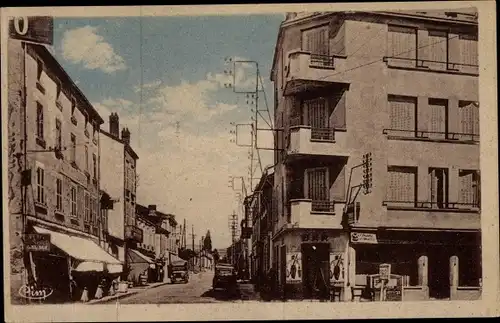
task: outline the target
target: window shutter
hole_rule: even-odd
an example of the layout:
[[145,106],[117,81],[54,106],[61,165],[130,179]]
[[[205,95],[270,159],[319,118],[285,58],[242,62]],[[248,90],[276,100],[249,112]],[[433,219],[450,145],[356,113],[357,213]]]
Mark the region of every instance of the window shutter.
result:
[[84,207],[84,188],[78,185],[77,190],[77,212],[78,218],[82,218],[83,217]]
[[474,35],[465,35],[459,35],[460,49],[460,63],[470,65],[478,65],[478,46],[477,37]]
[[343,92],[338,100],[335,98],[330,98],[329,103],[330,107],[329,108],[333,110],[330,121],[330,125],[335,129],[346,129],[346,99],[345,92]]
[[439,62],[446,63],[447,61],[447,56],[448,36],[446,32],[438,31],[429,31],[429,36],[430,60],[435,62]]
[[432,101],[429,102],[430,120],[430,124],[429,131],[431,132],[428,136],[436,138],[441,138],[445,137],[446,125],[446,112],[447,106],[439,102]]
[[395,26],[389,26],[388,44],[389,48],[388,52],[390,56],[398,58],[411,59],[416,59],[416,29],[412,28]]

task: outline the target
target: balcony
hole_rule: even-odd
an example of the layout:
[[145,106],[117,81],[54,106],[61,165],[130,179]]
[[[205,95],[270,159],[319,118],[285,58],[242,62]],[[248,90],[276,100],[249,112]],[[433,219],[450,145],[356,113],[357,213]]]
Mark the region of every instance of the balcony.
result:
[[133,225],[127,225],[125,228],[125,239],[134,241],[138,243],[142,243],[143,239],[143,230]]
[[429,228],[450,229],[475,230],[480,229],[480,207],[479,202],[475,203],[452,203],[448,202],[444,203],[430,202],[425,201],[421,202],[417,201],[384,201],[383,204],[387,210],[387,216],[383,225],[395,227],[416,227]]
[[324,55],[312,54],[308,52],[300,50],[295,50],[288,53],[288,60],[285,67],[285,95],[291,95],[305,90],[305,87],[312,88],[320,88],[326,86],[330,83],[335,82],[346,83],[343,79],[343,73],[337,72],[346,69],[346,56],[340,55]]
[[310,155],[329,156],[333,157],[337,156],[342,157],[349,157],[349,152],[347,148],[347,133],[345,129],[334,129],[333,127],[325,128],[317,128],[301,124],[300,119],[296,117],[291,120],[289,135],[289,143],[287,151],[287,155],[292,158],[299,156]]
[[341,222],[342,216],[343,203],[338,203],[328,200],[295,199],[290,199],[290,223],[295,227],[312,229],[317,228],[334,229],[338,229],[342,228]]

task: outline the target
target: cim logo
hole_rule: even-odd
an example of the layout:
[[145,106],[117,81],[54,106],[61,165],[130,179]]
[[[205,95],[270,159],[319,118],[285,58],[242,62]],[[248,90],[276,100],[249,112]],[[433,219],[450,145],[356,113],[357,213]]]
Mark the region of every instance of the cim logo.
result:
[[22,297],[26,299],[35,300],[43,300],[49,297],[53,292],[52,288],[48,287],[44,287],[29,285],[23,285],[20,289],[18,294]]

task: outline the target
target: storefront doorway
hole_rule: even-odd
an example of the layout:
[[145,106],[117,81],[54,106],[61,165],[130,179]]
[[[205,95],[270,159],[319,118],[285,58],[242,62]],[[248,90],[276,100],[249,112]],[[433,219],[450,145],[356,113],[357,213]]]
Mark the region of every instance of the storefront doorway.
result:
[[444,246],[434,246],[429,250],[428,257],[428,277],[429,297],[436,299],[445,299],[450,297],[450,256],[453,254]]
[[41,286],[45,286],[49,287],[54,291],[48,299],[43,302],[46,303],[60,303],[70,301],[69,277],[68,262],[67,257],[49,253],[33,253],[33,262],[34,260],[38,284]]
[[329,249],[330,245],[327,243],[304,243],[301,245],[302,259],[302,265],[304,272],[303,284],[304,298],[328,298],[329,292]]

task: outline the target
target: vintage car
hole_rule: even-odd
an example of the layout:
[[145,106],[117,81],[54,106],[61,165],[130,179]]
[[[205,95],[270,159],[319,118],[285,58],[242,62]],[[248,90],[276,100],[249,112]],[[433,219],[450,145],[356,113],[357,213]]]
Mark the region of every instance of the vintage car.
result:
[[177,260],[172,262],[169,266],[169,271],[171,283],[174,283],[178,281],[181,281],[188,284],[189,278],[188,265],[187,261],[181,260]]
[[235,292],[237,289],[237,278],[235,270],[233,266],[229,264],[220,263],[215,266],[215,272],[213,280],[213,284],[212,286],[214,290],[219,289],[223,289],[230,292]]

